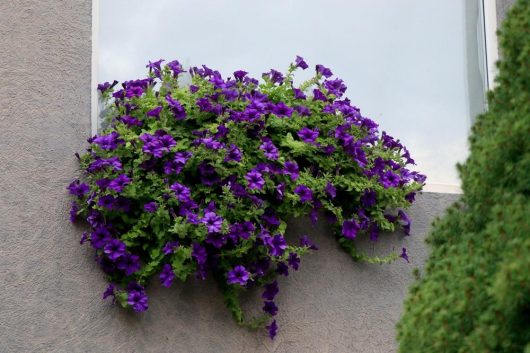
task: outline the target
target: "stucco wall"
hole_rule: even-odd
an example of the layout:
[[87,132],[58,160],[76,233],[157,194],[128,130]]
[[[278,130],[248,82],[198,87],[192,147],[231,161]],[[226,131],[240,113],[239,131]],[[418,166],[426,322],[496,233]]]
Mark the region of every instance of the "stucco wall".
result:
[[91,6],[88,0],[19,0],[0,3],[0,200],[0,352],[287,352],[395,352],[394,325],[399,316],[413,268],[422,264],[427,254],[423,239],[433,218],[442,212],[457,196],[427,193],[420,196],[411,213],[415,223],[412,236],[388,235],[378,244],[360,244],[369,251],[385,251],[406,246],[411,254],[411,265],[400,261],[394,264],[381,266],[355,263],[339,249],[323,223],[313,228],[304,220],[294,220],[289,228],[292,235],[311,234],[320,247],[319,251],[302,259],[301,270],[282,282],[278,301],[281,311],[278,321],[281,329],[277,339],[271,342],[263,332],[250,332],[236,327],[225,308],[214,284],[208,281],[177,285],[170,289],[163,289],[155,282],[150,288],[150,310],[142,315],[130,313],[101,300],[100,296],[105,287],[104,277],[94,263],[92,250],[78,245],[80,230],[67,222],[69,199],[64,186],[78,170],[73,152],[82,150],[90,130],[90,106]]

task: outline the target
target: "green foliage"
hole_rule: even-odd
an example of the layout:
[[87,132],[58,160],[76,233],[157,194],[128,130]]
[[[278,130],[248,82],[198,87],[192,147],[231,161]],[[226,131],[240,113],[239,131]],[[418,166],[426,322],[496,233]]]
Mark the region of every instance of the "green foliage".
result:
[[519,0],[510,11],[499,35],[502,58],[499,64],[498,85],[489,96],[489,111],[478,117],[470,138],[471,154],[465,164],[459,167],[464,193],[460,201],[448,209],[444,217],[435,222],[434,229],[428,238],[432,253],[422,276],[412,285],[398,329],[400,352],[445,352],[530,352],[530,0]]

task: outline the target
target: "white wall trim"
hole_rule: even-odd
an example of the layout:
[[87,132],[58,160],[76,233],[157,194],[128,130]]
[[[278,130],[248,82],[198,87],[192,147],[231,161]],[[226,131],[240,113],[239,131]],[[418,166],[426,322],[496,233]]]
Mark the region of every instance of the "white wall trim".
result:
[[98,92],[96,88],[98,83],[98,71],[99,49],[99,0],[92,0],[92,32],[91,39],[92,45],[91,68],[91,84],[90,88],[91,96],[91,135],[95,135],[98,130]]
[[497,33],[497,23],[496,0],[482,0],[484,20],[485,45],[487,72],[488,89],[491,90],[494,88],[497,71],[496,63],[499,58]]

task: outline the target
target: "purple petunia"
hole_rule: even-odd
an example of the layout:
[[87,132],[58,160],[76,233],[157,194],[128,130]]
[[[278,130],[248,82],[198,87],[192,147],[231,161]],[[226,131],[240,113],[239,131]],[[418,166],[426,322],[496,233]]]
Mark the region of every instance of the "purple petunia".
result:
[[294,190],[295,193],[300,197],[300,201],[303,203],[311,201],[313,196],[311,189],[304,185],[298,185]]
[[245,267],[241,265],[237,265],[231,270],[227,273],[227,280],[228,284],[238,284],[242,286],[246,285],[248,281],[250,278],[250,274],[246,269]]
[[194,242],[192,246],[192,257],[194,257],[197,262],[197,263],[202,264],[206,263],[207,258],[207,254],[206,249],[196,242]]
[[407,263],[410,263],[406,248],[402,248],[402,254],[401,252],[400,257],[407,261]]
[[373,207],[376,203],[376,192],[373,190],[366,189],[360,199],[361,205],[366,208]]
[[102,136],[95,137],[92,141],[93,144],[99,145],[100,148],[107,151],[111,151],[116,149],[118,145],[124,143],[124,140],[120,139],[120,136],[118,132],[114,131],[111,134]]
[[307,143],[314,143],[318,137],[319,133],[318,129],[310,129],[307,127],[305,127],[298,131],[298,135],[302,141],[306,142]]
[[119,193],[123,191],[123,188],[127,185],[131,183],[131,179],[125,174],[121,174],[116,178],[110,181],[108,185],[108,188],[115,191]]
[[143,207],[145,211],[149,213],[153,213],[156,212],[159,206],[158,205],[155,201],[150,201],[152,202],[145,203]]
[[172,254],[177,247],[179,246],[179,242],[177,241],[168,241],[164,246],[162,250],[163,254],[166,255]]
[[336,189],[332,183],[330,182],[329,182],[326,184],[325,191],[331,198],[335,198],[336,196]]
[[88,185],[84,183],[80,183],[80,181],[78,180],[74,180],[68,187],[67,189],[69,190],[70,194],[76,196],[80,198],[86,194],[90,191],[90,189]]
[[235,145],[231,144],[229,148],[226,150],[226,154],[224,160],[226,162],[240,162],[242,158],[242,154],[240,149]]
[[316,64],[316,69],[317,73],[321,74],[322,75],[327,78],[331,77],[333,75],[332,71],[328,68],[327,68],[322,65],[318,64],[317,66]]
[[185,119],[186,115],[186,113],[182,105],[178,101],[174,99],[169,94],[166,96],[166,100],[171,111],[172,111],[173,115],[176,120],[181,120]]
[[293,109],[289,107],[283,102],[280,102],[273,106],[271,112],[274,114],[279,117],[291,117],[292,113],[293,113]]
[[121,241],[117,239],[112,239],[106,244],[104,248],[104,252],[111,261],[115,261],[124,255],[125,255],[126,248],[125,244]]
[[224,219],[216,214],[217,213],[211,212],[206,212],[204,216],[201,220],[202,223],[206,225],[208,232],[213,233],[220,232],[222,227],[223,220]]
[[178,200],[182,202],[186,202],[190,200],[191,198],[191,192],[189,188],[177,182],[175,182],[169,187],[174,193]]
[[347,220],[343,222],[342,229],[342,234],[343,234],[345,238],[352,240],[356,238],[357,233],[360,229],[360,227],[353,219],[351,220]]
[[278,311],[278,307],[276,305],[273,301],[265,301],[262,310],[272,316],[274,316],[276,315]]
[[175,275],[172,268],[170,264],[165,264],[163,267],[159,277],[162,285],[168,288],[170,287],[175,277]]
[[279,156],[279,152],[276,146],[270,140],[266,140],[268,141],[264,141],[260,146],[260,149],[264,152],[264,156],[269,159],[273,160],[277,160]]
[[410,231],[412,222],[411,220],[405,212],[401,210],[398,211],[398,216],[401,224],[404,230],[405,235],[410,235]]
[[140,312],[144,311],[148,309],[148,298],[144,291],[134,290],[132,290],[128,292],[127,303],[132,307],[134,311],[139,312]]
[[293,161],[286,161],[284,165],[283,175],[284,174],[290,176],[291,180],[296,180],[299,176],[299,168],[297,163]]
[[285,238],[280,234],[276,234],[268,240],[267,245],[269,249],[269,253],[273,256],[278,256],[276,257],[283,255],[284,252],[287,247],[287,244]]
[[303,235],[300,239],[300,246],[305,247],[307,247],[312,250],[318,250],[318,247],[311,241],[307,235]]
[[308,68],[308,66],[307,64],[302,57],[298,56],[297,55],[295,61],[296,67],[299,67],[304,70]]
[[296,272],[299,268],[300,263],[300,259],[299,257],[296,253],[292,252],[290,254],[289,252],[288,263]]
[[139,257],[140,256],[127,253],[126,253],[122,256],[121,256],[117,264],[118,269],[123,270],[128,277],[139,270],[141,266],[140,265]]
[[276,280],[264,286],[264,291],[262,294],[262,298],[266,300],[270,301],[274,300],[275,296],[278,294],[279,290],[278,284]]
[[276,320],[273,320],[270,325],[266,326],[270,338],[273,339],[277,334],[278,328],[278,324],[277,326]]
[[160,114],[163,108],[162,106],[157,106],[157,107],[150,110],[145,114],[149,117],[153,117],[158,118],[160,117]]
[[247,180],[249,189],[255,189],[259,190],[263,189],[265,182],[261,173],[255,170],[252,170],[245,175],[245,179]]

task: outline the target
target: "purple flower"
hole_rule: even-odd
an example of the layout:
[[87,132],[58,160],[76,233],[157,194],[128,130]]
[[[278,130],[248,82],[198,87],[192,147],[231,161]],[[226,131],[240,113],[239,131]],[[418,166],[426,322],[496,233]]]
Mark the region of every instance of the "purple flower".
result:
[[192,255],[196,260],[198,264],[202,264],[206,263],[207,258],[207,254],[206,249],[196,242],[194,242],[192,248]]
[[300,200],[302,203],[311,201],[313,196],[311,189],[304,185],[298,185],[294,190],[294,191],[300,198]]
[[256,189],[261,190],[265,184],[265,180],[263,178],[261,173],[255,170],[251,170],[250,172],[245,175],[245,179],[247,180],[249,189]]
[[139,312],[140,312],[144,311],[148,309],[148,298],[144,291],[133,290],[128,293],[127,303],[132,307],[134,311]]
[[110,296],[115,296],[115,285],[112,283],[110,283],[107,287],[102,296],[102,299],[105,299]]
[[351,220],[347,220],[343,222],[342,229],[342,233],[344,237],[351,240],[355,239],[356,235],[360,228],[358,224],[353,219]]
[[109,185],[108,183],[108,188],[115,191],[119,193],[123,191],[123,188],[131,182],[131,179],[125,174],[121,174],[116,178],[110,181]]
[[396,187],[399,186],[400,180],[400,176],[396,174],[389,170],[384,173],[384,174],[380,175],[380,181],[384,188]]
[[162,106],[157,106],[156,108],[149,110],[146,114],[147,116],[152,117],[159,118],[160,116],[160,114],[163,108]]
[[336,196],[336,189],[332,183],[330,182],[328,182],[325,188],[325,192],[332,198],[335,198]]
[[413,203],[415,200],[415,198],[416,192],[411,192],[406,195],[405,194],[405,198],[409,203]]
[[277,314],[278,310],[278,308],[273,301],[265,301],[262,310],[267,313],[271,315],[271,316],[275,316]]
[[118,269],[124,271],[127,276],[129,276],[138,271],[140,268],[139,256],[127,253],[126,254],[120,257],[120,259],[117,264]]
[[184,72],[184,71],[181,64],[176,60],[170,62],[166,65],[173,73],[174,77],[177,77],[180,73]]
[[183,107],[178,101],[174,99],[169,94],[166,96],[166,100],[170,109],[172,112],[176,120],[181,120],[185,119],[186,115],[185,109]]
[[106,244],[104,248],[104,252],[111,261],[115,261],[119,258],[125,255],[126,246],[123,242],[117,239],[112,239]]
[[308,68],[308,66],[307,64],[302,57],[298,56],[297,55],[295,61],[296,67],[302,68],[304,70]]
[[305,100],[307,97],[303,92],[302,90],[295,88],[293,88],[294,96],[295,99],[301,99]]
[[113,210],[115,208],[116,200],[113,195],[103,195],[105,196],[100,196],[98,200],[98,206],[105,208],[109,210]]
[[118,157],[112,157],[106,159],[102,158],[98,158],[88,166],[87,171],[92,173],[95,172],[100,171],[108,167],[112,167],[113,170],[116,171],[122,170],[122,165]]
[[149,68],[149,71],[154,73],[155,76],[159,78],[161,78],[161,63],[165,60],[161,59],[160,60],[153,62],[149,61],[148,65],[146,65],[146,68]]
[[262,295],[262,298],[266,300],[270,301],[274,300],[275,296],[278,294],[279,290],[278,284],[276,280],[264,286],[264,291]]
[[265,78],[269,77],[268,78],[270,79],[272,83],[276,83],[280,84],[283,83],[284,78],[282,73],[276,70],[272,69],[271,69],[269,73],[265,73],[261,76]]
[[300,246],[305,247],[307,247],[312,250],[318,250],[318,247],[311,241],[307,235],[303,235],[300,239]]
[[276,320],[273,320],[271,324],[267,326],[266,327],[268,331],[269,336],[272,340],[276,336],[278,328],[278,326],[276,322]]
[[106,92],[108,90],[115,86],[115,85],[119,82],[115,81],[111,84],[109,82],[105,82],[97,85],[97,90],[99,90],[102,94]]
[[282,256],[284,252],[287,247],[287,244],[284,237],[280,234],[276,234],[275,236],[270,238],[267,243],[267,245],[269,249],[269,253],[273,256]]
[[130,127],[135,126],[139,126],[143,125],[143,122],[136,118],[128,115],[123,115],[125,116],[121,116],[118,120]]
[[284,174],[290,176],[291,180],[296,180],[299,176],[299,168],[296,162],[292,161],[286,161],[284,165],[283,175]]
[[124,143],[124,140],[120,139],[120,135],[115,131],[114,130],[111,134],[102,136],[99,136],[93,139],[92,142],[93,143],[100,146],[100,148],[107,151],[111,151],[117,148],[117,145],[120,144]]
[[289,108],[284,102],[280,102],[273,106],[273,107],[271,111],[274,114],[279,117],[291,117],[293,110],[294,109]]
[[318,64],[317,66],[316,64],[316,71],[322,75],[327,78],[331,77],[333,75],[332,71],[328,68],[327,68],[322,65]]
[[201,220],[202,223],[206,225],[208,232],[213,233],[220,232],[222,228],[223,219],[215,213],[213,212],[206,212],[204,216]]
[[108,229],[104,227],[101,226],[96,228],[92,231],[90,235],[90,239],[92,246],[96,249],[100,249],[104,247],[106,243],[110,240],[111,235]]
[[289,252],[288,263],[296,272],[299,268],[300,262],[300,259],[296,253],[292,252],[290,254]]
[[232,144],[231,145],[226,151],[226,154],[224,160],[226,162],[240,162],[242,157],[241,151],[240,150],[236,145]]
[[327,80],[324,82],[324,86],[329,92],[333,94],[337,97],[341,97],[345,92],[347,88],[343,81],[339,79],[335,79],[337,80]]
[[162,250],[162,251],[164,255],[168,255],[174,252],[174,249],[178,247],[179,246],[179,242],[177,241],[170,241],[165,244]]
[[406,248],[402,248],[402,252],[400,256],[402,258],[408,262],[409,263],[410,263]]
[[153,213],[156,212],[159,206],[158,205],[155,201],[150,201],[152,202],[145,203],[143,207],[145,211],[149,213]]
[[327,97],[318,89],[314,89],[313,92],[313,100],[318,100],[326,102],[327,101]]
[[398,216],[400,220],[400,222],[403,227],[405,235],[410,235],[410,231],[412,222],[411,220],[405,212],[401,210],[398,211]]
[[165,264],[163,267],[159,277],[162,285],[168,288],[170,287],[175,277],[175,275],[170,264]]
[[79,180],[75,180],[66,188],[68,189],[70,194],[79,197],[79,198],[83,196],[90,191],[90,189],[88,185],[84,183],[80,183],[80,181]]
[[250,278],[250,273],[246,270],[244,266],[240,265],[236,265],[232,270],[227,273],[227,280],[228,284],[238,284],[242,286],[246,285],[246,284]]
[[276,146],[270,140],[266,140],[268,141],[264,141],[260,146],[260,149],[265,152],[264,153],[265,157],[272,160],[277,160],[279,156],[279,152]]
[[302,141],[306,142],[307,143],[314,143],[317,138],[318,138],[319,134],[318,128],[313,130],[308,128],[309,127],[305,127],[298,131],[298,135]]
[[288,276],[289,272],[289,268],[287,264],[283,262],[278,262],[276,268],[276,272],[281,275]]
[[373,207],[376,203],[376,192],[373,190],[366,189],[360,199],[361,205],[366,208]]
[[248,73],[248,72],[240,70],[238,70],[233,73],[236,80],[241,82],[243,79]]
[[79,210],[78,205],[75,201],[71,203],[70,216],[70,222],[73,223],[75,222],[77,218],[77,214]]
[[184,202],[186,202],[190,200],[191,196],[191,192],[189,188],[177,182],[176,182],[170,186],[170,190],[172,190],[179,201]]

